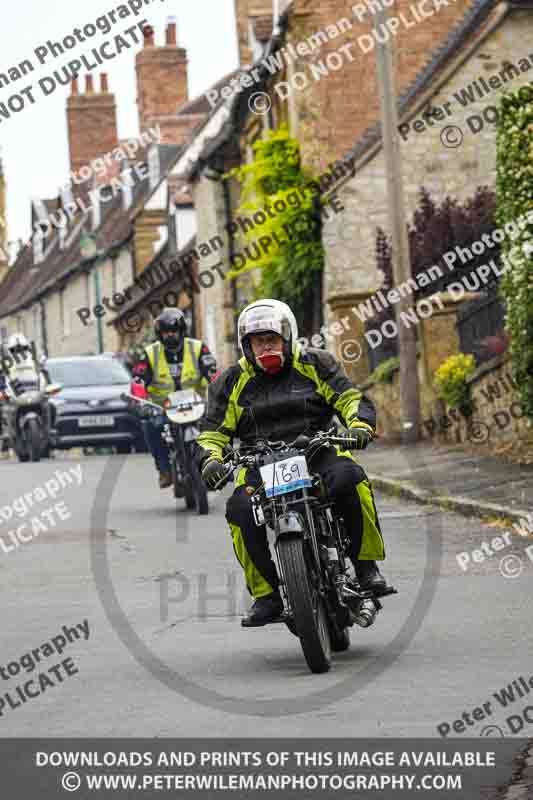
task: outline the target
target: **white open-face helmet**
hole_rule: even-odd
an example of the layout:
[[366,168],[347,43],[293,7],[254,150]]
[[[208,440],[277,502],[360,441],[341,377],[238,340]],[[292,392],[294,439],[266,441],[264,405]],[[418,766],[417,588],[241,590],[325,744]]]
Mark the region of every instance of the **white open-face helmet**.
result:
[[238,325],[238,343],[243,354],[250,363],[255,366],[255,359],[250,343],[250,335],[270,332],[278,333],[284,340],[283,350],[286,361],[292,360],[298,337],[298,330],[295,317],[289,306],[284,302],[272,299],[263,299],[255,302],[247,306],[239,316]]

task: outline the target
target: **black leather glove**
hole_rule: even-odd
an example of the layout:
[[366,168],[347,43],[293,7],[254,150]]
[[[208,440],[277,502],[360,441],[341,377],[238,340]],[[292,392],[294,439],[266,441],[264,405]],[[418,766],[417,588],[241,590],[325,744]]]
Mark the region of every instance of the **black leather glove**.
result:
[[215,488],[222,489],[229,478],[229,473],[226,467],[219,461],[213,458],[206,461],[202,468],[201,475],[204,482],[208,488],[214,490]]
[[352,428],[350,426],[348,435],[355,441],[352,449],[361,450],[364,450],[373,439],[373,433],[369,426],[363,424],[359,425],[355,424]]

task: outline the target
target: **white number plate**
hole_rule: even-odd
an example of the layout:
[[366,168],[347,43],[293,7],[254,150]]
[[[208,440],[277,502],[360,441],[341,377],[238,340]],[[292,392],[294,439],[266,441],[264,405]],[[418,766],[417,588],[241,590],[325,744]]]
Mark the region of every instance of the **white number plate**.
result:
[[110,427],[115,425],[115,420],[113,416],[104,415],[81,417],[79,417],[78,422],[79,427]]
[[263,480],[267,497],[271,497],[287,493],[305,487],[310,487],[313,483],[308,471],[306,460],[304,456],[294,456],[284,460],[263,466],[259,469]]

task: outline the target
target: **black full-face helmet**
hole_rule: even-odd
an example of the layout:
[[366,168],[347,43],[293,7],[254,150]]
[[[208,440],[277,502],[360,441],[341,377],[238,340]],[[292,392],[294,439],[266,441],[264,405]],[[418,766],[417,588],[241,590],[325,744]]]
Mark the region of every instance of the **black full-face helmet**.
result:
[[160,315],[155,319],[154,328],[157,339],[164,344],[164,347],[170,350],[181,350],[187,330],[187,324],[185,315],[180,309],[174,308],[164,308]]

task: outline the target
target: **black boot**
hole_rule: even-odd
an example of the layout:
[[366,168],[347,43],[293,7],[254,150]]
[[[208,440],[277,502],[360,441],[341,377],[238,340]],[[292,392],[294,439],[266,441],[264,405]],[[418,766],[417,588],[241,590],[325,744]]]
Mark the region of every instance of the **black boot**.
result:
[[278,589],[272,593],[256,600],[247,615],[242,619],[241,623],[242,627],[255,627],[262,626],[274,621],[282,614],[284,607],[282,599]]
[[357,578],[363,590],[369,590],[378,594],[384,590],[387,586],[385,578],[380,573],[375,561],[369,560],[353,560],[353,563]]

